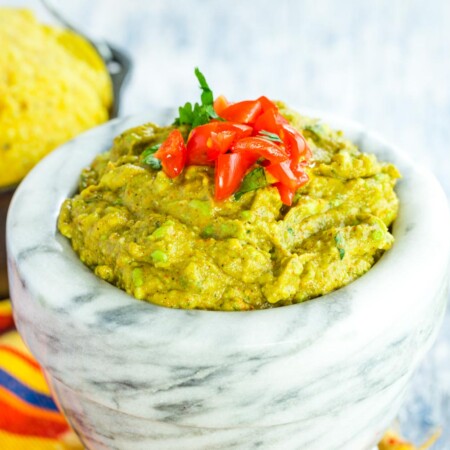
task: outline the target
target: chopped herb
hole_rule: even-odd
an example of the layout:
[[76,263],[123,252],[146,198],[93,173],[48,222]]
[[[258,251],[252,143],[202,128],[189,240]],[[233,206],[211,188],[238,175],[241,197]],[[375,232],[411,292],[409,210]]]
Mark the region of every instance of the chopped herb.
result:
[[342,246],[344,243],[344,239],[340,233],[339,233],[335,235],[335,241],[337,246]]
[[294,228],[289,227],[288,226],[287,231],[291,236],[294,236],[295,234],[294,230],[292,229]]
[[343,236],[339,233],[335,235],[334,239],[336,244],[336,248],[338,249],[340,259],[342,260],[344,258],[345,254],[345,249],[342,247],[345,245],[345,241]]
[[248,192],[267,186],[268,184],[265,174],[264,167],[258,167],[249,172],[244,178],[242,182],[238,191],[234,195],[235,199],[238,200],[242,197],[242,195]]
[[208,225],[202,230],[201,235],[202,237],[207,238],[212,237],[214,234],[214,228],[212,224]]
[[269,140],[274,142],[281,143],[283,142],[280,137],[276,134],[265,130],[260,130],[259,133],[261,136]]
[[147,148],[143,151],[141,155],[141,159],[143,163],[148,165],[154,170],[161,170],[162,166],[160,160],[153,155],[157,152],[157,151],[161,145],[162,144],[156,144],[152,146]]
[[188,102],[183,106],[180,106],[178,110],[179,110],[179,117],[175,120],[175,124],[179,125],[186,124],[192,124],[192,123],[194,119],[192,103]]
[[220,118],[215,111],[214,108],[213,104],[209,104],[211,105],[206,105],[204,106],[204,110],[207,112],[211,119],[219,120],[220,121],[224,121],[224,119]]
[[195,68],[195,74],[199,82],[202,91],[201,98],[201,104],[195,103],[193,106],[192,103],[188,102],[183,106],[179,107],[179,117],[175,119],[174,125],[189,125],[193,128],[208,123],[213,119],[220,120],[219,116],[216,113],[213,106],[214,98],[213,93],[206,81],[205,77],[198,68]]
[[201,90],[202,90],[201,99],[203,105],[212,105],[214,100],[213,95],[213,93],[208,84],[206,80],[204,75],[202,74],[198,68],[195,68],[194,72],[199,82]]

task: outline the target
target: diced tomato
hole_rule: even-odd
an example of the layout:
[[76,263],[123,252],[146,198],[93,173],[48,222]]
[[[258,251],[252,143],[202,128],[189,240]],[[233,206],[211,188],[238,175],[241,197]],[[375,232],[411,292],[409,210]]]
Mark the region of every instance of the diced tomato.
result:
[[173,130],[154,155],[157,158],[161,161],[161,164],[164,171],[170,178],[175,178],[181,173],[186,163],[186,157],[187,151],[182,134],[179,130]]
[[250,160],[247,155],[240,153],[228,153],[224,154],[220,154],[216,160],[215,171],[215,200],[223,200],[231,196],[239,187],[244,177],[246,172],[250,166]]
[[247,152],[243,152],[242,155],[242,163],[246,169],[246,170],[253,166],[260,158],[259,154],[251,152],[245,153]]
[[305,171],[305,167],[306,163],[304,161],[296,162],[292,160],[290,164],[290,167],[293,173],[299,181],[299,186],[300,186],[306,183],[309,179]]
[[257,99],[260,103],[262,107],[262,111],[265,112],[272,109],[273,110],[277,112],[278,112],[278,107],[269,99],[265,96],[262,96]]
[[220,95],[222,96],[217,97],[215,101],[214,102],[214,109],[217,114],[217,115],[221,116],[221,114],[230,104],[228,101],[225,97],[226,96]]
[[214,165],[214,163],[208,159],[208,155],[207,154],[208,148],[207,144],[212,132],[216,130],[217,122],[211,122],[211,123],[199,126],[193,129],[192,130],[188,138],[187,145],[187,165]]
[[284,147],[276,144],[266,139],[259,137],[248,137],[238,140],[234,146],[233,145],[232,151],[237,153],[246,152],[255,153],[268,160],[274,163],[279,163],[288,159],[288,156]]
[[230,104],[224,96],[220,96],[214,100],[214,109],[222,120],[213,120],[209,123],[193,128],[185,146],[180,131],[172,132],[155,155],[161,161],[164,171],[171,177],[175,177],[181,173],[185,164],[215,166],[215,200],[224,200],[236,192],[248,170],[257,162],[265,169],[266,181],[276,186],[284,204],[291,205],[296,191],[309,180],[304,168],[311,156],[311,152],[302,134],[290,125],[289,121],[281,115],[276,104],[264,95],[255,100],[248,100]]
[[285,185],[281,183],[277,183],[273,186],[276,186],[278,190],[281,200],[285,205],[290,206],[292,205],[293,200],[296,190],[292,189]]
[[237,136],[239,139],[245,137],[251,136],[252,132],[252,127],[248,125],[238,123],[230,122],[218,122],[218,131],[224,131],[230,129],[237,132]]
[[292,160],[295,164],[309,160],[311,156],[311,152],[308,146],[304,137],[294,128],[288,124],[283,124],[279,132],[281,138],[285,144],[288,150]]
[[262,106],[260,100],[247,100],[245,101],[238,102],[230,105],[221,112],[220,116],[226,120],[246,124],[253,124],[262,111]]
[[230,130],[223,130],[225,131],[213,132],[211,135],[212,142],[214,147],[218,148],[221,153],[225,153],[228,149],[229,150],[236,137],[237,132]]
[[[219,132],[212,132],[211,135],[210,141],[207,142],[208,149],[207,152],[208,159],[212,161],[216,159],[219,154],[226,153],[230,148],[236,139],[236,131],[226,130]],[[211,146],[209,145],[211,141]]]
[[[304,185],[309,181],[309,177],[305,171],[304,172],[304,167],[302,167],[301,170],[292,170],[297,179],[297,189]],[[291,165],[291,170],[292,168],[292,163]]]
[[[212,138],[212,133],[216,133],[231,132],[235,133],[234,137],[234,141],[236,141],[242,137],[250,136],[252,132],[252,127],[242,124],[226,122],[210,122],[210,123],[196,127],[190,133],[187,144],[187,165],[214,165],[213,160],[222,152],[214,148],[214,141]],[[225,139],[222,139],[222,145],[226,144]]]
[[254,130],[257,132],[264,130],[273,133],[279,134],[280,129],[283,124],[288,124],[288,121],[280,114],[274,109],[269,109],[259,116],[254,125]]
[[278,164],[274,164],[268,165],[265,169],[277,180],[291,189],[297,189],[299,184],[299,180],[298,179],[291,169],[289,160],[282,162]]

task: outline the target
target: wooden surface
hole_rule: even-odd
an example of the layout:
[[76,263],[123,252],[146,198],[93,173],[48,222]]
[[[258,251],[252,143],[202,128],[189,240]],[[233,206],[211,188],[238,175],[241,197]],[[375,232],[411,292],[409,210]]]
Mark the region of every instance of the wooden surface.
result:
[[[157,105],[175,105],[198,98],[197,84],[193,76],[193,67],[199,65],[216,93],[226,93],[230,100],[255,97],[263,93],[270,97],[282,99],[299,108],[307,106],[355,119],[378,131],[420,163],[434,172],[450,197],[450,2],[443,0],[376,0],[369,2],[354,0],[276,0],[223,1],[219,0],[129,0],[125,2],[106,0],[65,2],[63,8],[76,24],[93,36],[106,38],[129,51],[135,62],[135,70],[124,99],[122,114],[138,113]],[[434,449],[439,450],[450,449],[450,313],[447,314],[440,336],[416,374],[400,417],[401,427],[409,437],[419,440],[436,426],[444,427],[444,435]],[[0,0],[0,5],[8,4],[29,6],[43,14],[38,1]]]

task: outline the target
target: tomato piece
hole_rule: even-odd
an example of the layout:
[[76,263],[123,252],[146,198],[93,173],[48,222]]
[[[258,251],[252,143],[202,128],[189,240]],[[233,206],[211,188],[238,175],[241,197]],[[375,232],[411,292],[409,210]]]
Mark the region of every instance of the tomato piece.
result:
[[218,130],[220,131],[224,131],[228,129],[230,129],[234,131],[236,131],[238,140],[244,137],[252,136],[251,135],[253,131],[253,130],[251,126],[239,123],[229,122],[219,122],[218,125]]
[[160,160],[164,172],[171,178],[177,177],[182,171],[185,166],[186,162],[187,151],[182,134],[179,130],[173,130],[155,153],[154,156]]
[[242,158],[242,163],[246,169],[246,170],[253,166],[258,160],[260,157],[257,153],[249,152],[248,153],[244,152],[242,154],[241,152]]
[[226,98],[222,95],[219,95],[214,102],[214,109],[217,114],[217,115],[221,116],[221,114],[230,104]]
[[231,151],[238,153],[242,152],[246,152],[255,153],[268,160],[274,163],[279,163],[288,159],[288,155],[284,147],[276,144],[266,139],[258,137],[248,137],[238,140]]
[[296,190],[292,189],[285,185],[281,183],[277,183],[273,186],[277,187],[281,200],[285,205],[290,206],[292,205],[293,200]]
[[190,133],[187,143],[187,164],[190,165],[214,165],[208,158],[207,154],[208,148],[207,144],[212,132],[216,131],[217,126],[217,122],[211,122],[211,123],[199,126],[193,129]]
[[298,189],[309,181],[309,177],[302,167],[302,170],[297,172],[293,171],[297,179],[297,184],[296,189]]
[[261,114],[262,110],[261,102],[258,100],[248,100],[234,103],[225,108],[219,116],[229,121],[247,124],[252,124],[256,121],[257,117]]
[[202,125],[192,129],[188,138],[187,147],[187,164],[190,165],[215,165],[208,157],[208,150],[212,148],[211,134],[217,130],[218,122],[210,122],[210,123]]
[[220,154],[216,160],[215,171],[215,200],[223,200],[231,196],[239,187],[249,167],[249,160],[247,155],[240,153],[228,153],[224,154]]
[[308,161],[312,155],[310,150],[307,144],[305,139],[300,132],[299,132],[289,124],[283,124],[279,132],[281,138],[285,144],[290,154],[291,158],[295,165],[299,163]]
[[280,129],[284,124],[288,124],[288,121],[280,114],[274,109],[269,109],[259,116],[254,125],[254,129],[258,132],[264,130],[273,133],[279,134]]
[[230,148],[236,139],[236,131],[225,130],[220,132],[212,132],[210,140],[211,140],[211,146],[209,145],[210,141],[207,142],[208,149],[207,154],[209,160],[215,160],[219,154],[226,153]]
[[290,164],[291,164],[289,160],[282,162],[278,164],[274,164],[268,165],[265,169],[277,180],[284,185],[292,189],[298,189],[299,181],[297,177],[291,169]]
[[262,109],[263,112],[265,112],[272,109],[276,111],[277,112],[278,111],[278,107],[269,99],[265,96],[261,96],[256,100],[260,102]]
[[[250,136],[252,132],[252,127],[245,125],[236,123],[224,122],[210,122],[210,123],[196,127],[190,133],[187,144],[187,165],[214,165],[213,160],[221,153],[220,149],[214,148],[214,141],[212,138],[212,133],[235,132],[234,141],[236,141],[242,137]],[[229,149],[233,143],[232,141],[230,145],[225,151]],[[226,145],[224,141],[222,145]]]
[[224,153],[229,150],[236,137],[236,131],[225,130],[217,133],[213,132],[211,135],[212,142],[214,147],[218,149],[220,153]]

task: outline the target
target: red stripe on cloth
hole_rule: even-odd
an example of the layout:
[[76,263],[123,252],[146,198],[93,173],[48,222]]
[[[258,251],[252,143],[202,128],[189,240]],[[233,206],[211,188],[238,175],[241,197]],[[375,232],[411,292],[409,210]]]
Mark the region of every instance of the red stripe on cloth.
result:
[[0,332],[3,332],[13,328],[14,324],[13,318],[12,315],[0,315]]
[[62,420],[53,420],[49,418],[44,418],[34,415],[29,415],[11,405],[7,402],[1,399],[0,400],[0,429],[8,432],[25,436],[34,436],[41,437],[56,438],[69,430],[69,426]]

